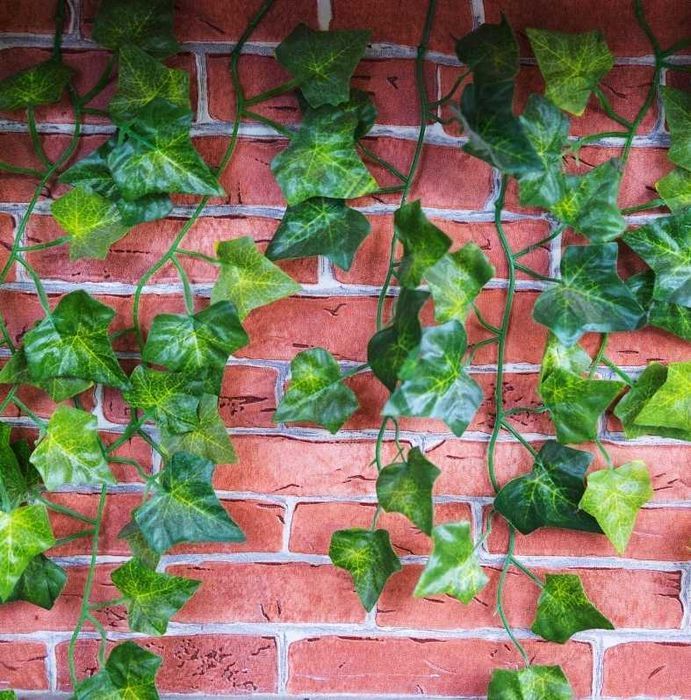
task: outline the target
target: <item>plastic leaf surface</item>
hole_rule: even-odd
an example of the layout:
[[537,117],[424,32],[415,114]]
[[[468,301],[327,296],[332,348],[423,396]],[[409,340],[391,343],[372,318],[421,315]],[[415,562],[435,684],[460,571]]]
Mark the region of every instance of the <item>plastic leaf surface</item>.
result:
[[675,89],[668,86],[662,86],[661,91],[667,121],[671,135],[671,146],[668,152],[668,156],[671,161],[687,170],[691,170],[691,95],[686,91]]
[[655,187],[658,193],[670,210],[675,214],[680,213],[685,210],[691,208],[691,171],[677,168],[655,183]]
[[59,101],[73,73],[72,69],[57,60],[51,59],[14,74],[0,81],[0,110],[11,111],[55,103]]
[[531,665],[517,670],[497,669],[493,671],[488,690],[488,700],[573,700],[574,696],[570,685],[560,666],[545,666]]
[[5,602],[21,600],[49,611],[62,592],[67,582],[67,575],[62,568],[44,555],[41,554],[33,558],[18,581],[13,591]]

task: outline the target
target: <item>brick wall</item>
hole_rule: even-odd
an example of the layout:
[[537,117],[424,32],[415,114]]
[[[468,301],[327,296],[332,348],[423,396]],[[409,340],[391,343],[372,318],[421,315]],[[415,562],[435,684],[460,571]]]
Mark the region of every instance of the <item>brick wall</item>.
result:
[[[221,498],[248,536],[245,545],[180,546],[162,559],[165,570],[202,580],[202,588],[161,639],[139,640],[164,657],[159,686],[165,693],[367,694],[477,696],[485,693],[491,667],[518,663],[492,610],[505,533],[498,525],[480,555],[491,583],[467,608],[450,599],[420,600],[410,597],[430,542],[398,514],[381,518],[405,564],[370,615],[362,611],[346,573],[332,568],[326,554],[332,530],[369,522],[373,510],[375,474],[369,466],[384,392],[366,373],[349,380],[363,406],[335,438],[321,430],[271,425],[271,414],[282,393],[291,357],[304,347],[326,346],[346,367],[364,359],[367,340],[374,328],[377,287],[383,276],[396,196],[358,200],[374,229],[347,274],[315,260],[284,265],[303,286],[301,294],[253,312],[246,321],[252,343],[228,364],[220,408],[238,449],[239,464],[219,467],[214,481]],[[617,423],[604,423],[601,435],[616,461],[644,458],[653,474],[655,495],[640,516],[625,558],[618,558],[604,537],[550,530],[519,538],[518,550],[538,572],[572,569],[581,575],[593,600],[618,629],[583,633],[564,646],[543,643],[528,632],[536,603],[531,582],[517,573],[509,578],[507,609],[531,656],[542,662],[562,663],[579,697],[687,696],[690,642],[687,549],[691,527],[688,447],[658,439],[623,443]],[[380,154],[405,167],[417,133],[413,59],[426,5],[422,0],[280,0],[249,43],[240,70],[249,95],[287,78],[271,57],[273,47],[300,21],[323,28],[371,28],[374,42],[356,73],[355,85],[374,92],[381,118],[374,132]],[[615,107],[630,118],[639,106],[653,72],[648,43],[635,24],[628,0],[440,0],[427,68],[430,94],[444,94],[457,72],[452,39],[505,10],[519,33],[527,24],[566,31],[603,30],[619,61],[605,83]],[[491,222],[497,179],[488,166],[462,153],[454,128],[431,126],[413,198],[421,197],[432,218],[458,243],[474,239],[489,254],[499,274],[479,300],[484,315],[495,323],[500,313],[504,268]],[[219,162],[232,118],[232,92],[226,68],[229,51],[259,0],[178,0],[177,29],[184,50],[171,64],[191,70],[196,113],[195,144],[211,163]],[[69,572],[68,588],[50,613],[18,603],[0,607],[0,683],[29,691],[67,690],[66,647],[77,614],[87,561],[85,541],[76,541],[54,553]],[[236,156],[222,179],[228,198],[215,200],[189,235],[186,247],[210,253],[214,240],[249,235],[266,245],[282,216],[283,201],[267,165],[285,143],[265,126],[246,122]],[[128,326],[130,295],[137,278],[166,247],[191,209],[191,199],[180,198],[170,219],[140,226],[113,247],[108,260],[70,262],[62,249],[34,253],[32,259],[54,297],[79,286],[119,310],[115,328]],[[486,404],[461,440],[452,437],[438,421],[404,420],[403,439],[424,449],[443,471],[435,495],[438,522],[469,517],[477,533],[492,499],[483,461],[492,415]],[[0,78],[42,59],[51,43],[53,3],[46,0],[3,0],[0,9]],[[508,405],[536,400],[536,373],[546,332],[529,318],[540,284],[521,277],[509,346],[505,393]],[[641,126],[622,189],[621,206],[647,201],[653,181],[666,171],[664,118],[658,106]],[[141,496],[136,474],[124,467],[109,499],[94,596],[114,597],[108,573],[129,554],[117,534]],[[610,357],[634,373],[650,360],[688,360],[688,345],[659,330],[611,336]],[[89,40],[96,0],[73,0],[65,45],[67,62],[77,68],[79,86],[88,86],[104,65],[107,55]],[[0,302],[16,339],[42,314],[29,282],[18,268],[0,291]],[[0,263],[34,185],[3,174],[0,179]],[[691,24],[689,0],[648,0],[649,16],[664,45],[678,39]],[[145,290],[143,317],[183,307],[175,270],[163,269]],[[507,231],[516,249],[542,237],[549,224],[534,213],[519,209],[515,193],[508,198]],[[127,409],[116,393],[98,388],[90,401],[105,433],[115,435],[128,420]],[[0,149],[4,161],[33,163],[28,132],[20,123],[0,121]],[[66,103],[38,112],[49,155],[64,142],[71,127]],[[503,481],[529,468],[526,452],[507,439],[499,444],[498,477]],[[25,235],[34,244],[58,235],[44,199]],[[558,269],[561,241],[533,253],[527,264],[545,275]],[[260,107],[272,119],[290,123],[298,118],[297,100],[283,96]],[[90,116],[79,149],[85,154],[106,139],[111,127]],[[208,298],[214,271],[196,262],[188,267],[199,299]],[[473,371],[489,397],[493,384],[492,354],[482,350]],[[86,512],[95,510],[97,495],[82,489],[55,498]],[[614,126],[596,108],[573,126],[575,134]],[[553,428],[540,415],[526,418],[522,430],[538,444]],[[115,640],[127,635],[123,610],[110,608],[101,615]],[[42,416],[54,409],[44,394],[24,389],[20,397]],[[542,88],[539,75],[529,60],[519,86],[519,96]],[[160,466],[143,440],[122,447],[154,470]],[[95,641],[86,634],[77,654],[82,670],[94,667]],[[611,143],[583,149],[582,161],[596,164],[614,153]],[[69,522],[55,518],[57,536],[69,534]],[[23,427],[27,423],[12,413],[8,419]]]

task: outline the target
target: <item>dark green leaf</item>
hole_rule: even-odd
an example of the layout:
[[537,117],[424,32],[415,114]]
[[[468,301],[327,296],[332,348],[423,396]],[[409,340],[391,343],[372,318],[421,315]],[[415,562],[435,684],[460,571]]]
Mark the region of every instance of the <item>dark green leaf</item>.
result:
[[16,700],[17,697],[15,692],[12,690],[0,690],[0,700]]
[[492,674],[488,690],[488,700],[573,700],[574,695],[568,680],[559,666],[545,666],[531,665],[517,670],[495,669]]
[[660,328],[675,334],[685,340],[691,342],[691,307],[683,306],[653,299],[655,274],[649,270],[627,278],[626,283],[642,307],[647,310],[647,324]]
[[19,72],[0,81],[0,110],[11,111],[55,103],[59,101],[72,75],[73,70],[58,60],[51,59]]
[[16,601],[25,601],[47,610],[51,609],[64,588],[67,580],[67,575],[63,569],[45,556],[41,554],[32,559],[17,583],[13,591],[5,602]]
[[691,170],[691,93],[664,85],[661,90],[667,123],[671,134],[671,146],[668,152],[668,156],[671,161],[687,170]]
[[677,168],[655,183],[656,190],[667,206],[674,213],[679,213],[691,207],[691,171]]
[[118,534],[118,539],[125,539],[134,557],[149,568],[155,570],[160,560],[160,554],[152,549],[135,521],[130,521]]
[[30,485],[14,450],[10,444],[11,426],[5,423],[0,423],[0,505],[6,510],[16,507],[25,500],[30,490]]
[[473,71],[475,81],[485,83],[507,81],[515,78],[519,70],[519,48],[512,29],[503,14],[500,24],[483,24],[477,29],[458,40],[455,47],[458,58]]
[[369,93],[359,89],[353,88],[351,91],[350,99],[347,106],[356,114],[357,120],[357,126],[355,130],[355,139],[358,140],[365,136],[372,128],[376,122],[377,114],[377,110]]

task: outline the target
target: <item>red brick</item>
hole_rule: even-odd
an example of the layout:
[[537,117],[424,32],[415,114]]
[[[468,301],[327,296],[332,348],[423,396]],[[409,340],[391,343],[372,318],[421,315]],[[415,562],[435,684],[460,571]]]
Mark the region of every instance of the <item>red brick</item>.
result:
[[604,681],[603,694],[610,696],[631,697],[682,697],[688,694],[688,666],[691,655],[691,646],[687,643],[625,643],[606,649],[604,657]]
[[[289,692],[334,694],[339,692],[384,693],[419,695],[484,696],[492,670],[498,667],[517,667],[519,662],[515,649],[509,643],[475,639],[432,639],[332,637],[315,637],[294,642],[289,649]],[[588,644],[572,643],[561,646],[531,641],[524,644],[530,656],[537,663],[561,664],[579,698],[590,694],[592,653]]]
[[37,642],[19,641],[0,641],[0,688],[10,688],[18,690],[45,690],[49,688],[45,664],[47,653],[45,645]]
[[[327,502],[325,503],[299,503],[294,512],[290,542],[290,551],[314,554],[327,554],[332,533],[339,529],[354,527],[370,527],[375,510],[375,504]],[[428,553],[431,547],[429,538],[416,528],[403,516],[397,513],[382,513],[377,526],[388,530],[394,547],[400,555]],[[470,510],[466,504],[442,504],[435,507],[435,522],[444,522],[470,519]]]
[[[280,564],[232,564],[217,562],[205,562],[197,565],[168,567],[166,572],[202,581],[202,585],[176,618],[181,622],[202,624],[247,622],[256,623],[364,623],[365,613],[353,589],[352,580],[331,566],[296,563]],[[331,601],[329,605],[323,604],[327,600]]]
[[[157,688],[164,692],[203,692],[217,694],[227,693],[238,694],[276,692],[277,680],[277,653],[275,640],[270,637],[254,637],[242,635],[214,635],[205,634],[189,636],[178,635],[155,639],[146,638],[138,639],[136,643],[164,658],[157,676]],[[98,642],[81,640],[78,644],[76,657],[78,676],[92,675],[97,669],[96,655]],[[58,688],[65,691],[70,688],[67,666],[67,642],[57,645],[58,675]]]
[[[38,33],[53,34],[55,27],[55,5],[41,0],[22,0],[22,2],[9,2],[0,4],[0,26],[3,32],[12,33]],[[67,20],[65,26],[69,26],[70,20],[70,8],[66,5]]]

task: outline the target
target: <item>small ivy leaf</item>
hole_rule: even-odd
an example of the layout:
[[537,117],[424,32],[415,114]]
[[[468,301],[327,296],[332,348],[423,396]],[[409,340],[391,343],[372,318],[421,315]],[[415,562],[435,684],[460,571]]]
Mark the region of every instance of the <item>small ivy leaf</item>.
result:
[[540,385],[547,378],[552,371],[559,369],[578,375],[588,370],[591,364],[592,360],[586,351],[577,343],[570,346],[563,345],[554,334],[549,333],[541,363],[540,376]]
[[430,535],[433,523],[433,513],[432,490],[434,482],[441,472],[434,464],[425,458],[419,448],[413,447],[404,462],[391,464],[383,468],[377,477],[376,488],[378,501],[384,511],[401,513],[422,531]]
[[664,382],[644,405],[635,420],[636,424],[645,426],[649,425],[688,431],[691,424],[691,362],[669,363],[667,370],[667,376]]
[[674,214],[681,213],[685,210],[691,208],[691,172],[681,168],[677,168],[655,183],[656,190],[667,206]]
[[503,13],[500,24],[485,23],[456,42],[455,50],[460,61],[465,64],[473,71],[475,82],[488,83],[512,80],[519,73],[519,48],[512,29]]
[[17,697],[15,692],[13,690],[9,690],[5,689],[7,690],[0,690],[0,700],[16,700]]
[[94,675],[79,682],[75,689],[74,700],[115,700],[135,698],[139,700],[160,700],[155,684],[155,678],[161,664],[160,657],[140,647],[133,642],[127,641],[115,647],[108,657],[104,668]]
[[618,248],[616,242],[581,246],[568,246],[561,259],[561,281],[542,293],[534,304],[533,319],[548,327],[564,345],[573,345],[586,331],[605,332],[637,329],[644,316],[644,310],[615,271]]
[[587,478],[586,490],[580,502],[580,508],[594,517],[619,554],[623,555],[633,530],[639,509],[653,497],[650,475],[645,463],[639,460],[635,460],[614,469],[604,469],[591,473]]
[[51,609],[66,585],[67,575],[63,569],[45,556],[41,554],[33,558],[18,581],[13,591],[5,602],[18,601],[24,601],[47,610]]
[[466,348],[466,335],[462,326],[456,321],[450,321],[439,326],[424,329],[419,347],[413,350],[402,366],[399,376],[402,381],[383,409],[383,415],[439,418],[445,422],[456,436],[462,435],[473,417],[482,400],[482,392],[479,386],[462,368],[461,361]]
[[391,545],[389,533],[384,529],[370,530],[358,528],[333,532],[329,550],[329,557],[334,565],[347,571],[352,576],[355,588],[363,606],[368,612],[374,607],[389,577],[401,569],[401,564]]
[[424,273],[434,301],[436,320],[441,323],[455,319],[461,323],[464,323],[475,299],[486,283],[493,277],[495,270],[477,244],[470,242],[457,251],[445,255]]
[[398,381],[398,374],[404,362],[412,350],[416,348],[421,338],[421,328],[418,316],[421,309],[429,297],[429,293],[419,290],[414,290],[403,288],[396,303],[394,316],[390,326],[379,331],[372,336],[368,344],[368,362],[373,373],[390,391],[394,390]]
[[290,207],[314,197],[326,197],[338,199],[347,199],[359,197],[375,191],[378,185],[360,158],[355,147],[355,131],[358,126],[358,117],[356,111],[347,107],[323,107],[307,111],[298,131],[291,139],[287,148],[272,160],[271,169]]
[[681,214],[658,218],[645,225],[631,231],[624,236],[624,242],[646,261],[646,263],[656,272],[653,299],[679,304],[687,307],[691,306],[691,210]]
[[263,255],[250,237],[242,237],[237,239],[218,243],[216,252],[221,264],[221,269],[211,295],[211,304],[225,300],[233,303],[242,321],[250,311],[296,293],[302,288],[298,284]]
[[51,213],[60,226],[69,236],[70,260],[85,258],[105,259],[109,252],[111,245],[121,239],[130,229],[124,224],[117,206],[101,195],[81,187],[76,187],[58,199],[54,201],[51,207]]
[[298,353],[291,363],[291,381],[285,394],[275,412],[273,418],[273,422],[296,422],[305,421],[315,423],[328,429],[332,433],[336,433],[358,407],[358,401],[353,391],[342,382],[340,368],[331,354],[322,348],[315,348]]
[[626,223],[617,204],[622,174],[621,163],[616,159],[610,159],[582,175],[570,175],[564,177],[563,196],[549,209],[557,218],[596,243],[611,241],[623,233],[626,227]]
[[214,467],[213,463],[191,454],[180,452],[172,456],[155,484],[152,497],[133,512],[133,518],[150,547],[157,553],[162,554],[175,544],[182,542],[243,542],[245,538],[241,530],[230,518],[214,493],[211,483]]
[[159,60],[178,52],[179,46],[173,35],[173,0],[102,0],[93,28],[93,40],[102,46],[116,50],[128,45],[135,45]]
[[115,314],[113,309],[98,301],[82,290],[77,290],[62,297],[54,310],[24,336],[24,350],[32,382],[40,382],[57,377],[66,377],[82,379],[122,389],[128,386],[127,378],[120,366],[112,348],[108,332],[108,328]]
[[370,232],[370,223],[364,215],[357,211],[348,207],[343,200],[316,197],[287,208],[280,225],[266,251],[266,257],[271,260],[291,259],[323,255],[344,271],[350,268],[357,249]]
[[98,433],[97,420],[95,416],[82,410],[61,405],[54,412],[30,459],[41,475],[48,491],[52,491],[64,485],[84,485],[114,483],[115,479],[109,469]]
[[120,122],[132,119],[148,104],[159,97],[182,109],[190,109],[189,86],[189,76],[187,72],[168,68],[135,45],[125,45],[119,51],[118,89],[109,105],[109,110],[114,120]]
[[546,85],[546,95],[557,107],[577,116],[582,115],[586,108],[590,95],[605,74],[611,70],[614,64],[614,58],[610,52],[600,32],[572,34],[528,28],[526,31]]
[[325,105],[337,105],[348,100],[350,92],[350,82],[353,72],[363,55],[370,37],[370,31],[316,31],[300,23],[293,31],[275,50],[276,60],[298,81],[303,95],[313,109]]
[[197,590],[201,582],[154,571],[135,557],[111,572],[111,580],[123,597],[128,611],[128,622],[131,631],[147,634],[164,635],[170,620],[186,603]]
[[0,560],[3,564],[0,568],[0,601],[6,601],[12,594],[20,578],[34,557],[44,552],[54,545],[55,541],[45,505],[29,505],[6,511],[0,511]]
[[682,306],[653,299],[655,274],[650,270],[629,277],[625,282],[643,308],[647,310],[647,316],[646,323],[665,330],[691,342],[691,307]]
[[686,91],[672,88],[668,86],[662,86],[661,91],[667,122],[671,136],[671,146],[667,155],[671,161],[687,170],[691,170],[691,94]]
[[151,548],[136,522],[131,521],[118,533],[118,538],[126,540],[133,556],[137,558],[139,562],[151,569],[155,570],[160,560],[160,555]]
[[10,443],[11,426],[5,423],[0,423],[0,503],[5,510],[18,506],[27,498],[32,486],[18,459],[16,454]]
[[204,195],[220,195],[224,193],[216,177],[193,146],[189,133],[193,116],[191,110],[177,106],[158,97],[143,107],[135,119],[126,124],[118,123],[128,134],[128,138],[121,144],[114,147],[107,157],[107,163],[116,184],[125,199],[136,200],[147,195],[177,193]]
[[538,600],[537,611],[531,630],[546,640],[563,644],[579,631],[594,629],[614,629],[612,623],[600,613],[587,597],[579,576],[572,574],[547,574],[545,584]]
[[39,106],[58,102],[71,78],[73,70],[59,61],[51,59],[19,72],[0,81],[0,111],[11,111]]
[[416,586],[413,596],[420,597],[446,594],[467,605],[487,584],[488,578],[477,561],[469,522],[462,521],[454,523],[445,523],[437,526],[432,530],[433,550]]
[[425,273],[429,268],[442,258],[451,245],[451,240],[444,232],[429,221],[422,209],[419,200],[402,205],[394,214],[394,225],[397,237],[403,245],[404,255],[396,275],[401,285],[413,289],[420,284]]
[[553,527],[594,532],[601,531],[595,519],[580,510],[578,505],[585,490],[584,476],[592,457],[589,453],[566,447],[552,440],[544,442],[534,463],[532,471],[508,482],[496,496],[493,507],[523,534],[528,534],[541,527]]
[[574,695],[568,680],[559,666],[546,666],[530,665],[517,670],[497,669],[493,670],[488,690],[487,700],[573,700]]

